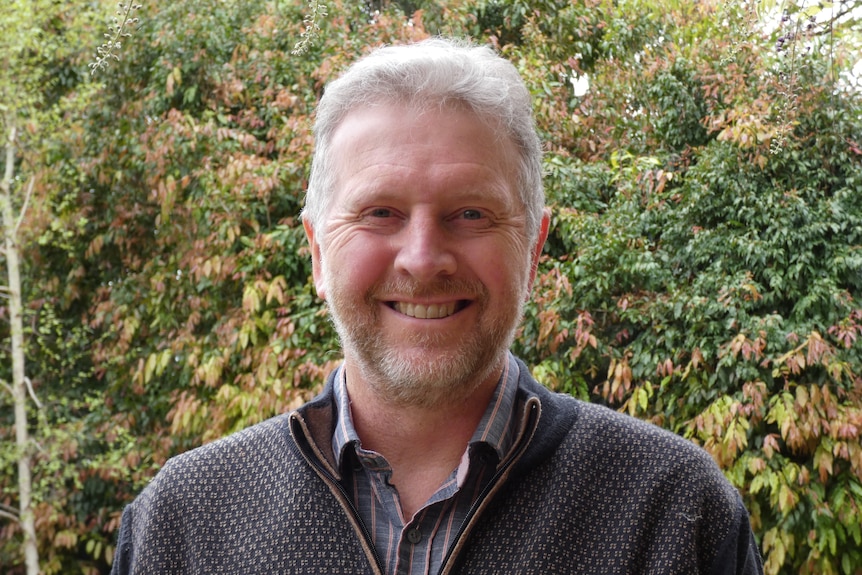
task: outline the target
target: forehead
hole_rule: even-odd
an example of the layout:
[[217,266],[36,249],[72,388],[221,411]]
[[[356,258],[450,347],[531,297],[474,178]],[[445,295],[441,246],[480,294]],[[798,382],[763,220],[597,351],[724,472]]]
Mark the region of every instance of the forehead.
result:
[[347,113],[332,135],[330,150],[337,191],[347,180],[365,176],[379,178],[429,174],[434,168],[466,173],[472,168],[476,173],[491,172],[497,180],[503,179],[515,190],[519,157],[517,147],[496,120],[484,120],[463,105],[421,109],[403,104],[357,108]]

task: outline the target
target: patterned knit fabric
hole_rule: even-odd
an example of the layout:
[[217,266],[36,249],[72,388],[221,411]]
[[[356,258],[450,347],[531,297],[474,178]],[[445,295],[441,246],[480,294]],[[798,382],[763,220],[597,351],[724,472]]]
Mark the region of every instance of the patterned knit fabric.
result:
[[[705,451],[673,434],[621,414],[549,392],[532,380],[522,367],[519,398],[522,412],[534,422],[535,432],[525,452],[506,471],[466,525],[441,573],[544,574],[752,574],[763,573],[747,515],[738,495]],[[339,491],[330,445],[333,418],[330,388],[323,395],[294,414],[277,417],[229,437],[173,458],[124,513],[113,574],[197,573],[329,575],[379,573],[374,552],[346,496]]]
[[353,425],[344,369],[339,369],[334,378],[333,392],[337,408],[337,423],[333,435],[332,444],[347,493],[367,527],[386,572],[421,575],[437,573],[453,539],[485,483],[494,475],[497,465],[512,448],[519,430],[515,410],[519,376],[519,366],[514,356],[510,354],[499,382],[479,424],[474,432],[459,466],[413,517],[402,517],[398,491],[390,482],[392,470],[386,458],[378,453],[361,449],[360,439]]

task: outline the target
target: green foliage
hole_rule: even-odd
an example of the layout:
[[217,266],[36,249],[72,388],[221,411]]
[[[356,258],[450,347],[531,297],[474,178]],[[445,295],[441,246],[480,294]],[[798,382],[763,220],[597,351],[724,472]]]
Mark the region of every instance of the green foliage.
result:
[[[780,72],[793,62],[774,51],[777,32],[761,33],[768,9],[754,14],[748,4],[592,0],[581,3],[513,0],[329,3],[326,18],[303,2],[252,3],[235,0],[184,0],[147,5],[119,60],[98,75],[101,85],[88,83],[87,62],[100,35],[100,18],[87,11],[61,13],[49,2],[42,11],[13,11],[0,17],[4,53],[27,77],[0,70],[0,104],[16,100],[30,131],[20,159],[23,180],[35,175],[34,198],[23,224],[30,375],[44,408],[30,412],[36,433],[39,537],[45,573],[94,573],[108,570],[121,509],[171,455],[290,409],[311,397],[339,358],[338,342],[312,286],[308,253],[299,219],[312,145],[310,127],[315,103],[326,81],[374,44],[404,42],[434,34],[467,35],[494,43],[520,69],[534,97],[538,128],[546,142],[546,185],[554,223],[516,348],[546,385],[645,418],[698,442],[710,451],[745,498],[771,574],[828,573],[855,575],[862,569],[860,434],[862,418],[862,155],[859,95],[836,82],[854,37],[838,24],[834,36],[794,36],[813,47],[794,56],[792,89]],[[11,505],[15,497],[8,438],[10,412],[2,403],[0,503]],[[14,525],[0,526],[0,562],[16,574],[20,562]],[[301,57],[291,53],[309,32],[308,17],[319,29]],[[575,79],[590,82],[586,93],[574,90]]]
[[[574,125],[565,116],[543,125],[574,130],[581,142],[548,156],[549,196],[555,206],[553,231],[518,350],[536,365],[534,373],[552,387],[613,405],[689,437],[709,450],[745,496],[765,554],[767,573],[857,573],[862,563],[858,522],[862,417],[862,355],[858,341],[862,331],[862,268],[860,235],[862,155],[859,151],[861,97],[832,85],[820,90],[816,81],[834,62],[812,50],[796,78],[807,89],[794,94],[792,136],[777,148],[786,92],[766,74],[772,58],[758,61],[750,51],[722,64],[720,55],[728,49],[719,29],[704,21],[680,23],[679,30],[699,29],[699,52],[669,37],[660,54],[644,49],[635,62],[602,60],[591,73],[591,92],[579,100],[557,91],[579,117]],[[531,62],[542,62],[553,38],[542,37]],[[541,110],[554,110],[553,102],[542,104]]]

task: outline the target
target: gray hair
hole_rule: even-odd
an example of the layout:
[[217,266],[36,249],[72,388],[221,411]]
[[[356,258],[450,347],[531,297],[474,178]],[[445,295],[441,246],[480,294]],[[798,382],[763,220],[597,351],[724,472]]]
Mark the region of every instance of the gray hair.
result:
[[413,44],[379,48],[350,66],[341,77],[327,85],[318,106],[314,130],[316,142],[303,217],[309,220],[314,230],[321,230],[328,209],[336,179],[331,150],[331,139],[337,128],[349,112],[360,107],[397,103],[414,107],[418,110],[448,106],[465,106],[482,119],[498,129],[516,145],[519,153],[518,180],[517,185],[526,214],[526,231],[531,242],[537,237],[545,200],[542,182],[542,149],[532,116],[531,97],[515,67],[488,47],[480,47],[461,41],[434,38]]

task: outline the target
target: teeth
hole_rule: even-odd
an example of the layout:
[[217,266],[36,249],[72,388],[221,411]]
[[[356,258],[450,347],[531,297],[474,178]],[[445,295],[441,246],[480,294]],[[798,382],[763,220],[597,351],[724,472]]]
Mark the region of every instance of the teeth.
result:
[[394,306],[397,311],[411,317],[422,319],[438,319],[447,317],[451,315],[455,312],[456,304],[455,302],[444,304],[438,304],[426,305],[403,302],[396,302]]

